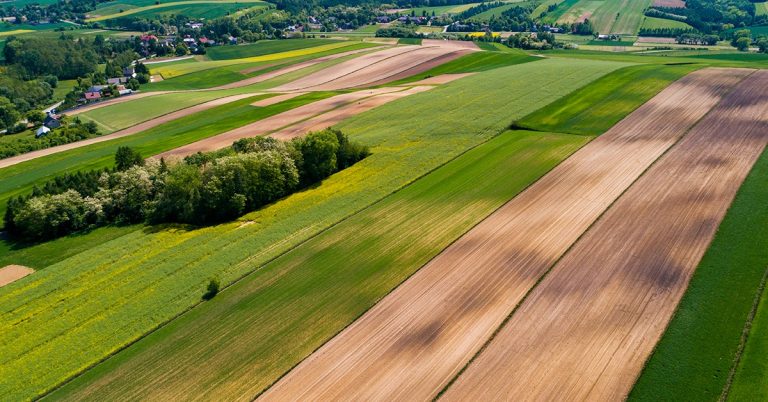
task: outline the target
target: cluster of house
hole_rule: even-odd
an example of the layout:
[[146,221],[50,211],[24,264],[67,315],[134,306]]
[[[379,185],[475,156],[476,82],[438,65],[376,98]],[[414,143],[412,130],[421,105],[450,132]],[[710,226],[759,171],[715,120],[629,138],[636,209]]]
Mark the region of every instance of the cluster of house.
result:
[[[121,77],[107,78],[107,85],[93,85],[84,91],[83,97],[77,101],[82,104],[98,100],[104,97],[130,95],[133,91],[125,86],[131,78],[135,78],[136,75],[134,67],[128,67],[123,69],[123,76]],[[113,93],[113,86],[117,94]]]
[[61,127],[61,123],[59,119],[59,116],[55,115],[52,111],[49,111],[46,116],[44,120],[43,125],[36,130],[35,137],[39,138],[48,134],[53,129]]

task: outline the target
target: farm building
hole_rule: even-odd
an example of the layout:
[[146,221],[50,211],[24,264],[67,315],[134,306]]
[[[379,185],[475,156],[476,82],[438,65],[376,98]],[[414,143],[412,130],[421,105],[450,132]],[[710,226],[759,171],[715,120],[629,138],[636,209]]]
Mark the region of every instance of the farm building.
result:
[[44,136],[51,132],[51,131],[52,130],[44,125],[37,129],[35,134],[35,138],[39,138]]
[[43,125],[43,126],[47,128],[52,129],[58,128],[61,126],[61,122],[53,115],[49,112],[44,120]]

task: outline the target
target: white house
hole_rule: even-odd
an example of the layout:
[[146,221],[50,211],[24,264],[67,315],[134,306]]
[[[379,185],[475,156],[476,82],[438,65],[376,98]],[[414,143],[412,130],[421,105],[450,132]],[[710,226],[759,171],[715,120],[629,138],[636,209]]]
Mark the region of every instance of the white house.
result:
[[49,132],[50,134],[51,129],[45,126],[42,126],[36,130],[35,138],[39,138],[48,134]]

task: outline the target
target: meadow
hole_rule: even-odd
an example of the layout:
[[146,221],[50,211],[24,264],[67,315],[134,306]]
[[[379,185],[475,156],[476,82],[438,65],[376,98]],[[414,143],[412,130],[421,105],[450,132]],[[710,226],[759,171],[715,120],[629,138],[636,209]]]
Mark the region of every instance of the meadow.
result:
[[[707,252],[701,261],[673,318],[629,396],[630,401],[687,400],[718,400],[722,394],[735,358],[748,316],[768,266],[768,233],[764,229],[768,224],[768,206],[764,201],[768,196],[768,152],[764,151],[739,191]],[[731,400],[763,400],[759,395],[765,396],[765,297],[755,321],[742,357],[742,361],[731,389]]]
[[757,2],[759,3],[754,3],[756,8],[756,15],[764,15],[768,14],[768,2]]
[[[580,17],[581,11],[586,4],[580,4],[583,3],[587,3],[580,0],[565,0],[557,4],[557,6],[554,10],[549,12],[544,16],[542,18],[542,22],[550,24],[561,22],[566,14],[576,14],[571,20],[566,21],[571,23]],[[576,7],[578,3],[579,7]]]
[[672,82],[699,68],[693,65],[641,65],[623,68],[601,78],[591,85],[577,90],[516,122],[516,126],[543,131],[559,132],[584,135],[600,135],[614,125],[622,118],[654,96]]
[[651,5],[651,0],[642,0],[638,1],[626,0],[604,0],[600,6],[596,8],[590,19],[594,25],[595,31],[604,34],[623,34],[636,35],[644,17],[643,11]]
[[674,20],[658,18],[650,17],[644,17],[641,26],[642,29],[692,29],[694,28],[684,22]]
[[[218,7],[222,12],[219,16],[228,11],[234,6],[233,9],[243,7],[252,7],[260,5],[266,8],[269,4],[259,0],[193,0],[189,1],[180,1],[168,3],[155,3],[148,5],[125,9],[121,13],[119,7],[116,13],[111,9],[106,9],[107,12],[113,11],[113,14],[100,14],[85,21],[90,22],[95,22],[124,17],[129,16],[142,16],[146,17],[159,13],[165,13],[172,9],[175,13],[182,14],[181,10],[185,10],[186,7],[193,6],[215,9]],[[188,14],[186,9],[183,14],[192,16],[196,14]]]
[[398,44],[403,45],[421,45],[423,39],[419,38],[399,38],[398,40]]
[[[23,310],[36,316],[22,323],[22,310],[13,311],[14,332],[43,318],[48,314],[61,314],[56,325],[14,344],[5,355],[12,364],[2,364],[1,386],[13,395],[34,395],[46,390],[95,363],[197,303],[207,279],[215,275],[225,284],[230,283],[350,215],[377,201],[504,129],[509,122],[624,65],[617,63],[581,61],[543,60],[489,71],[389,104],[357,116],[339,127],[352,137],[372,147],[373,155],[325,181],[322,185],[293,195],[275,204],[241,219],[253,224],[236,223],[194,230],[156,228],[136,232],[88,250],[0,290],[3,309],[9,313],[20,300],[36,300],[25,304]],[[457,97],[475,100],[468,106],[454,102]],[[4,340],[15,339],[11,332],[0,331]],[[578,67],[561,74],[565,65]],[[524,102],[509,103],[510,97]],[[57,355],[56,362],[44,357]],[[430,113],[431,119],[418,118]],[[64,356],[51,350],[66,351]]]
[[233,46],[221,46],[209,48],[205,56],[212,60],[223,60],[236,59],[260,56],[271,54],[310,48],[322,45],[336,42],[337,41],[326,39],[291,39],[289,40],[263,40],[255,43]]
[[113,156],[118,146],[128,146],[137,149],[142,155],[151,156],[217,134],[332,95],[332,93],[311,93],[262,108],[253,107],[249,104],[266,96],[256,96],[210,109],[206,112],[181,118],[158,126],[140,133],[39,158],[0,170],[0,212],[4,213],[8,198],[31,192],[33,187],[63,173],[111,167],[113,163]]
[[[507,132],[466,153],[371,207],[356,214],[264,267],[219,295],[219,299],[204,305],[138,343],[134,349],[100,366],[54,396],[78,397],[78,391],[96,391],[97,397],[110,397],[117,392],[134,397],[165,397],[172,388],[183,389],[183,396],[251,398],[327,339],[345,326],[458,237],[589,140],[575,136],[524,132]],[[196,355],[211,344],[194,334],[204,328],[212,340],[238,326],[238,333],[227,335],[227,346],[238,345],[239,353],[232,348],[222,349],[218,356],[204,357],[206,363],[217,360],[215,369],[192,376],[173,376],[160,385],[151,379],[170,365],[186,367],[183,356]],[[102,380],[117,387],[91,388],[79,385]],[[146,380],[153,384],[149,393],[128,384],[139,384]],[[129,382],[113,377],[110,373],[125,373]],[[188,339],[182,346],[169,344],[178,338]],[[338,289],[347,289],[345,297],[338,298]],[[149,372],[134,371],[135,367],[149,367]],[[244,317],[260,317],[244,324]],[[221,375],[229,379],[223,384],[217,380]],[[389,250],[401,250],[395,257]],[[344,265],[338,264],[343,255]],[[509,171],[520,172],[510,176]]]
[[[762,290],[754,319],[749,323],[750,332],[732,383],[729,392],[727,400],[732,401],[743,401],[764,400],[768,399],[768,365],[765,358],[768,353],[768,289],[765,285],[766,276],[763,277]],[[768,249],[768,244],[764,243],[759,246]]]

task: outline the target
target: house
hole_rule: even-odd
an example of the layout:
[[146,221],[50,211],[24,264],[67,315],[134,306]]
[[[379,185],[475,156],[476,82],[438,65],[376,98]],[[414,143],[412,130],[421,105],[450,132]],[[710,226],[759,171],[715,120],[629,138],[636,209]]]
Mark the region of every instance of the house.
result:
[[129,77],[118,77],[114,78],[110,78],[106,80],[109,85],[115,85],[124,84],[128,82],[129,81]]
[[202,28],[203,27],[203,23],[201,22],[190,22],[185,24],[189,28],[198,30]]
[[120,96],[129,95],[133,92],[132,91],[131,89],[126,89],[124,86],[123,89],[118,89],[118,93]]
[[61,123],[53,114],[49,113],[48,113],[43,123],[43,127],[45,127],[49,129],[53,129],[61,127]]
[[51,129],[43,125],[44,126],[42,126],[36,130],[35,137],[35,138],[39,138],[44,136],[50,133]]
[[134,78],[136,77],[135,68],[133,67],[127,67],[123,69],[123,73],[124,77]]
[[184,43],[188,46],[196,46],[196,40],[193,38],[187,35],[183,40]]
[[88,100],[96,100],[101,98],[101,93],[97,91],[93,92],[85,92],[85,99]]

